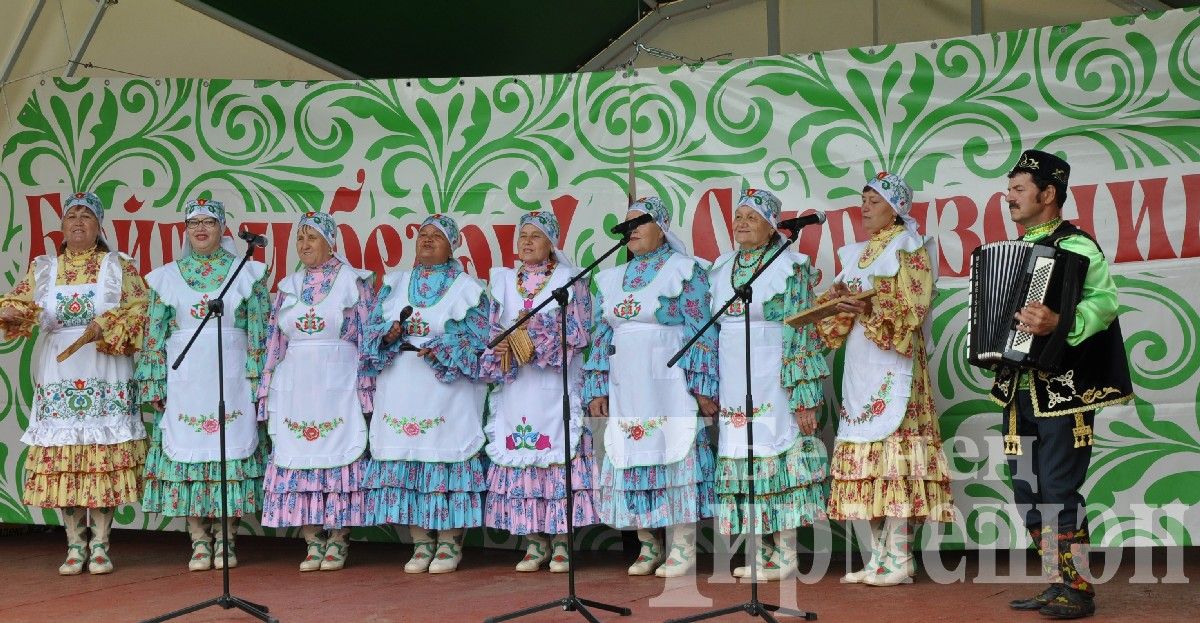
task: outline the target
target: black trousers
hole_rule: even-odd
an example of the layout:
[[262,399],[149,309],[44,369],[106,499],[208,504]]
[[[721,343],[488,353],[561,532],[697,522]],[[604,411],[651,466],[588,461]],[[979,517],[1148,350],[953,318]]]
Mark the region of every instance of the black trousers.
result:
[[[1031,532],[1042,528],[1062,534],[1086,528],[1085,499],[1080,490],[1085,480],[1090,463],[1092,446],[1074,448],[1075,415],[1062,415],[1050,417],[1035,417],[1029,390],[1018,390],[1015,400],[1017,415],[1017,432],[1022,438],[1023,455],[1008,456],[1008,463],[1016,505],[1024,512],[1026,528]],[[1094,423],[1095,410],[1084,413],[1084,422],[1090,426]],[[1009,416],[1007,410],[1004,419],[1004,433],[1009,434]]]

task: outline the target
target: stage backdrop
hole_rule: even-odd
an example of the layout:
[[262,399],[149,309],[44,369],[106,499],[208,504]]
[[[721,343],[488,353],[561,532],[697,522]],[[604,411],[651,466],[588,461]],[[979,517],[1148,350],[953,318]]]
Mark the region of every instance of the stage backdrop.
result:
[[[1074,165],[1067,216],[1097,235],[1121,287],[1122,322],[1138,397],[1131,406],[1105,409],[1097,420],[1093,467],[1087,486],[1095,542],[1107,545],[1196,543],[1200,526],[1200,358],[1197,353],[1200,289],[1200,13],[1194,10],[939,41],[646,70],[564,75],[342,82],[80,79],[47,81],[28,99],[0,156],[0,214],[4,215],[0,270],[7,287],[22,277],[31,258],[49,251],[59,239],[60,194],[95,189],[109,206],[105,234],[145,271],[177,257],[183,233],[179,207],[198,194],[225,200],[233,228],[248,228],[271,237],[264,257],[276,280],[298,267],[291,244],[297,212],[322,209],[338,218],[343,248],[352,262],[378,271],[411,266],[417,224],[429,213],[450,213],[465,226],[460,259],[474,275],[513,261],[515,222],[524,210],[554,210],[563,225],[561,248],[585,263],[615,240],[606,230],[622,216],[628,195],[660,195],[671,206],[673,225],[707,259],[731,248],[732,202],[747,184],[779,193],[787,211],[825,210],[828,223],[804,230],[799,246],[830,279],[837,269],[834,249],[864,237],[855,205],[866,177],[882,170],[901,173],[917,188],[913,215],[940,244],[931,369],[961,519],[952,530],[923,531],[926,546],[1002,548],[1025,540],[1004,477],[997,408],[984,397],[991,377],[964,364],[967,258],[977,244],[1016,236],[1002,199],[1006,173],[1027,147],[1060,152]],[[0,522],[58,523],[57,515],[20,504],[24,445],[18,441],[31,407],[33,339],[0,343]],[[178,526],[129,505],[118,513],[119,526],[162,530]],[[821,525],[805,539],[816,546],[840,539],[841,527]],[[586,545],[609,548],[620,540],[612,531],[591,530]],[[832,439],[835,377],[823,414],[826,439]],[[393,528],[358,530],[366,538],[394,539]]]

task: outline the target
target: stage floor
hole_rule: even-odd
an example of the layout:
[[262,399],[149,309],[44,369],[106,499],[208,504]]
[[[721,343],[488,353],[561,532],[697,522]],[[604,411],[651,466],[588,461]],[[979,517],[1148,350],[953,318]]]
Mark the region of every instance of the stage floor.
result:
[[[437,576],[407,576],[400,569],[412,551],[407,545],[354,543],[344,571],[301,573],[296,569],[304,551],[299,540],[242,536],[238,549],[241,565],[230,573],[233,595],[266,605],[282,622],[357,622],[476,621],[562,596],[566,590],[566,576],[551,573],[519,574],[512,570],[519,554],[509,551],[468,549],[459,572]],[[112,575],[61,577],[55,572],[66,550],[61,531],[0,537],[0,620],[7,623],[61,621],[135,621],[218,596],[221,589],[221,572],[187,572],[187,537],[181,533],[116,531],[111,544],[116,570]],[[1036,593],[1041,585],[1009,583],[935,583],[922,571],[914,584],[889,588],[840,585],[838,579],[846,567],[838,555],[818,583],[788,583],[781,598],[817,613],[821,622],[875,621],[936,623],[1036,621],[1047,620],[1035,613],[1015,613],[1006,608],[1008,600]],[[668,588],[662,578],[627,578],[624,569],[632,555],[582,553],[576,582],[580,596],[633,608],[631,618],[596,612],[601,622],[657,621],[739,603],[749,596],[748,584],[710,581],[711,560],[702,561],[699,580]],[[1112,579],[1098,587],[1098,615],[1091,621],[1195,621],[1200,611],[1200,592],[1193,583],[1130,583],[1136,570],[1149,577],[1150,571],[1136,569],[1133,550],[1125,550]],[[211,608],[176,619],[184,622],[253,621],[239,611]],[[950,570],[964,564],[968,578],[976,577],[979,566],[992,567],[976,553],[943,554],[943,565]],[[522,619],[529,622],[585,621],[579,614],[553,610]],[[1200,549],[1188,548],[1179,573],[1200,580]],[[782,595],[779,583],[759,585],[762,600],[778,603]],[[1153,576],[1161,578],[1167,571],[1165,551],[1153,551]],[[757,621],[741,613],[724,617],[720,621]],[[1003,575],[1008,568],[1005,552],[996,567]],[[1022,560],[1029,575],[1035,572],[1034,559]],[[801,570],[812,560],[802,558]]]

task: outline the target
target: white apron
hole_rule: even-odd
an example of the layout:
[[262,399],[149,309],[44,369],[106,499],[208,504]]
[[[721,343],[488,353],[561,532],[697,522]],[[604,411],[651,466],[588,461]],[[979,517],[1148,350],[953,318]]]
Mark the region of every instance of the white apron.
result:
[[[904,417],[911,391],[914,360],[893,350],[882,350],[867,338],[862,324],[856,320],[845,342],[845,364],[842,381],[842,399],[836,440],[859,443],[879,441],[896,431]],[[859,258],[866,246],[865,242],[845,246],[838,251],[843,270],[834,281],[844,283],[853,293],[873,287],[875,277],[891,277],[897,275],[899,250],[912,250],[915,237],[905,232],[896,236],[879,256],[867,268],[858,268]]]
[[[754,425],[755,456],[776,456],[785,452],[794,445],[799,429],[789,408],[789,393],[782,385],[784,323],[766,320],[763,313],[763,303],[786,290],[787,280],[794,272],[794,266],[808,264],[808,257],[792,252],[784,252],[753,285],[753,298],[749,311],[750,316],[752,393],[755,401],[753,417],[745,415],[745,308],[740,300],[731,305],[727,314],[720,319],[719,363],[720,377],[720,401],[718,455],[725,458],[745,459],[747,451],[747,424]],[[731,280],[737,251],[719,257],[710,274],[713,314],[734,294]]]
[[604,445],[609,459],[616,468],[623,469],[634,467],[672,464],[684,459],[695,443],[698,407],[688,388],[684,371],[679,366],[667,367],[666,363],[684,343],[683,326],[662,326],[655,316],[660,297],[677,297],[681,292],[684,281],[690,277],[696,264],[694,259],[673,253],[652,281],[639,291],[631,293],[624,292],[622,284],[626,267],[622,265],[602,271],[595,277],[603,299],[603,316],[613,329],[613,351],[609,358],[609,418],[604,435]]
[[[173,461],[187,463],[220,461],[219,427],[217,417],[218,402],[216,322],[209,321],[177,371],[168,369],[166,410],[161,419],[163,452]],[[258,444],[255,406],[251,400],[251,382],[246,376],[248,349],[246,331],[234,327],[235,311],[250,294],[254,283],[265,275],[266,265],[252,261],[247,263],[224,299],[225,314],[221,317],[226,415],[226,460],[240,460],[250,456]],[[183,278],[176,264],[172,263],[150,272],[146,280],[163,301],[175,310],[175,324],[166,342],[166,364],[172,364],[206,314],[209,299],[218,295],[223,285],[210,292],[202,293],[193,290]]]
[[340,338],[345,310],[354,306],[359,298],[357,283],[359,273],[344,263],[339,269],[330,290],[319,304],[313,305],[304,304],[299,296],[303,286],[304,273],[295,273],[279,283],[279,296],[285,298],[277,315],[277,328],[288,338],[286,354],[274,370],[267,400],[268,428],[272,438],[273,464],[288,469],[334,468],[350,464],[362,455],[367,445],[367,426],[358,395],[358,350],[356,345]]
[[73,286],[57,286],[58,259],[49,255],[36,258],[34,264],[35,285],[34,300],[43,310],[40,318],[41,336],[35,357],[35,389],[30,423],[21,438],[22,443],[42,447],[97,444],[110,445],[146,437],[136,400],[131,357],[100,354],[94,342],[86,344],[61,364],[56,361],[57,355],[82,335],[91,321],[119,305],[122,291],[122,272],[119,253],[111,252],[102,260],[97,283]]
[[[493,462],[507,467],[548,466],[563,463],[562,370],[544,369],[530,364],[519,367],[515,382],[495,386],[489,397],[489,420],[485,428],[488,436],[487,453]],[[523,310],[523,298],[516,289],[516,270],[498,267],[491,271],[489,282],[493,298],[499,303],[501,324],[505,327],[512,325]],[[576,356],[571,359],[568,369],[569,394],[571,407],[570,445],[573,458],[577,450],[582,427],[581,397],[582,377],[581,357]],[[552,291],[566,283],[575,272],[572,268],[559,263],[545,286],[533,299],[534,307],[552,296]],[[553,301],[538,314],[550,314],[557,320],[559,305]]]
[[[461,377],[450,384],[439,381],[430,366],[414,352],[403,352],[377,378],[374,415],[370,424],[370,446],[373,459],[433,462],[462,462],[475,455],[485,443],[482,418],[486,385]],[[464,319],[468,310],[476,304],[484,290],[483,283],[471,276],[461,272],[438,303],[430,307],[413,306],[414,311],[405,324],[406,340],[418,347],[444,334],[447,321]],[[383,284],[393,289],[384,304],[385,318],[397,318],[404,307],[411,304],[408,295],[411,271],[398,271],[385,277]]]

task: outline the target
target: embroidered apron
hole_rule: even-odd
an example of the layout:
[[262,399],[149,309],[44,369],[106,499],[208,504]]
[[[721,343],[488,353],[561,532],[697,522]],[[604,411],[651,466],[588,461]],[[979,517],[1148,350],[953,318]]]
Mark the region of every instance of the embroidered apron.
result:
[[[486,385],[462,377],[450,383],[443,383],[437,379],[432,368],[414,352],[403,352],[378,375],[375,396],[375,411],[370,424],[370,444],[372,457],[379,460],[398,460],[432,462],[462,462],[474,456],[485,443],[482,418]],[[467,311],[478,301],[484,285],[469,275],[461,273],[437,303],[428,307],[413,305],[414,311],[405,323],[406,340],[418,347],[444,334],[447,322],[464,318]],[[385,318],[397,318],[404,307],[412,304],[409,299],[410,271],[401,271],[385,277],[385,284],[393,289],[384,306]]]
[[[783,359],[784,324],[766,320],[763,313],[763,303],[785,290],[794,265],[806,263],[807,259],[797,254],[786,252],[774,262],[753,286],[753,299],[749,309],[750,318],[752,394],[755,402],[753,416],[745,415],[745,315],[747,311],[740,300],[731,305],[726,315],[720,320],[719,357],[721,410],[718,417],[719,434],[717,452],[723,458],[745,459],[747,451],[747,427],[754,426],[755,456],[775,456],[786,452],[795,442],[799,429],[789,408],[789,393],[782,385],[781,367]],[[727,258],[719,259],[710,279],[712,291],[712,310],[715,314],[722,304],[734,294],[730,280],[736,259],[736,251]]]
[[94,341],[85,345],[62,363],[57,362],[57,355],[82,335],[90,322],[120,304],[122,279],[119,253],[111,252],[102,260],[97,283],[72,286],[57,286],[58,258],[46,256],[35,259],[35,301],[42,307],[40,347],[35,360],[36,380],[30,424],[20,439],[26,444],[42,447],[89,444],[109,445],[146,437],[136,400],[131,358],[124,356],[111,356],[98,352]]
[[[867,338],[862,324],[856,320],[845,342],[845,362],[842,383],[842,403],[839,412],[839,426],[835,440],[862,443],[882,440],[898,428],[905,414],[911,390],[914,360],[893,350],[882,350]],[[872,287],[876,276],[894,276],[896,272],[895,256],[905,236],[901,235],[893,239],[882,253],[867,268],[859,268],[858,260],[866,245],[861,243],[844,247],[839,252],[843,268],[834,281],[844,283],[854,293]]]
[[[489,397],[489,420],[486,427],[489,439],[486,450],[493,462],[509,467],[548,466],[563,463],[562,370],[546,369],[529,364],[519,367],[515,381],[495,387]],[[513,269],[501,268],[492,271],[489,281],[495,299],[500,305],[502,327],[511,326],[523,310],[524,297],[516,289],[516,273]],[[582,375],[581,357],[576,356],[571,359],[568,369],[569,396],[571,405],[570,442],[573,458],[577,451],[582,425],[581,397]],[[572,269],[559,263],[546,284],[533,299],[534,307],[552,296],[552,291],[566,283],[572,275]],[[549,314],[558,322],[559,305],[553,301],[538,314]]]
[[[166,410],[161,419],[163,452],[173,461],[187,463],[220,461],[219,425],[217,417],[219,395],[216,375],[217,355],[217,323],[210,320],[177,370],[168,370]],[[223,299],[225,312],[221,318],[223,349],[220,356],[223,363],[226,415],[226,460],[238,460],[250,457],[257,445],[256,410],[251,400],[251,382],[246,376],[248,349],[246,331],[234,327],[235,311],[250,293],[254,283],[265,274],[265,265],[249,261]],[[175,321],[166,343],[166,360],[169,367],[186,344],[207,313],[207,302],[218,295],[224,284],[210,292],[197,292],[188,285],[174,263],[147,274],[147,281],[165,303],[175,309]]]
[[304,304],[300,297],[305,274],[297,273],[280,283],[279,296],[285,297],[277,317],[277,329],[288,338],[286,354],[274,371],[267,402],[274,465],[290,469],[332,468],[350,464],[362,455],[367,445],[367,425],[358,396],[358,350],[356,345],[339,338],[345,311],[358,303],[357,273],[343,264],[339,269],[330,290],[317,305]]
[[688,388],[684,371],[679,366],[667,367],[666,363],[684,343],[683,327],[660,325],[655,314],[661,296],[679,296],[684,280],[691,275],[695,261],[680,255],[672,255],[654,279],[641,290],[630,293],[623,290],[624,265],[601,271],[596,279],[604,302],[603,316],[613,329],[613,351],[609,358],[609,418],[604,435],[605,450],[614,466],[620,469],[642,466],[667,465],[684,459],[695,443],[698,407]]

